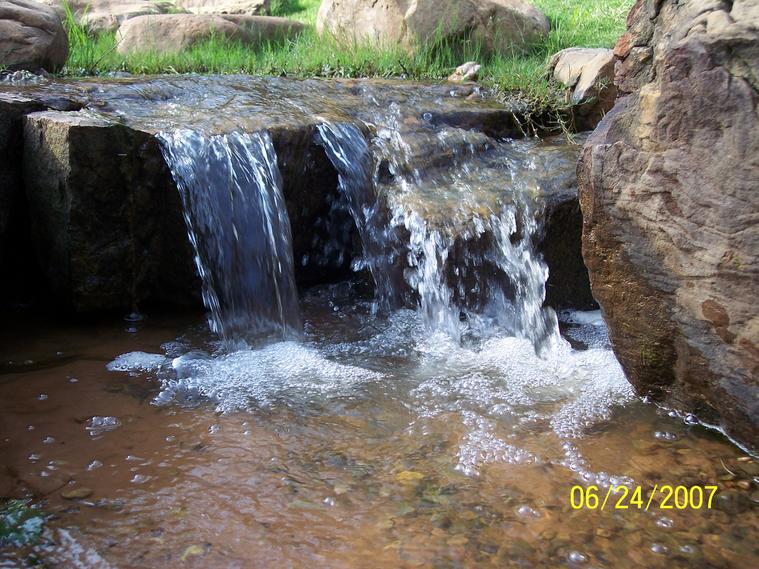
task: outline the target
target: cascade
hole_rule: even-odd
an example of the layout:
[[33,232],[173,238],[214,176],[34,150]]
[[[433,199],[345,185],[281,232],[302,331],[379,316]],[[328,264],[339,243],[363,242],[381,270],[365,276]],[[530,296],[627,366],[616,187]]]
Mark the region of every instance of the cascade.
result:
[[158,134],[163,153],[180,192],[189,240],[193,248],[196,267],[202,282],[202,297],[209,314],[209,328],[227,340],[236,340],[265,335],[283,338],[297,336],[301,329],[294,270],[290,224],[282,191],[282,181],[270,135],[265,132],[208,136],[194,130],[177,130]]
[[371,124],[376,132],[369,143],[357,125],[320,124],[317,137],[339,174],[340,188],[357,225],[365,252],[364,265],[370,269],[377,285],[377,302],[384,307],[396,299],[411,297],[421,311],[428,330],[444,332],[456,338],[483,337],[502,330],[530,340],[540,350],[559,339],[556,313],[543,306],[548,270],[536,248],[542,228],[540,194],[533,177],[524,174],[535,169],[528,152],[509,142],[484,141],[481,134],[445,127],[407,128],[398,118],[398,111],[393,108],[373,116]]

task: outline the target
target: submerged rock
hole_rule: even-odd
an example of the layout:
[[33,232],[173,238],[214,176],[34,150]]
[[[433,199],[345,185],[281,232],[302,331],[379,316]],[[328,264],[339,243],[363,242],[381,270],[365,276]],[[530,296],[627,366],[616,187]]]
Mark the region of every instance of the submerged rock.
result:
[[1,0],[0,5],[0,67],[37,71],[41,69],[56,71],[64,65],[68,56],[68,37],[56,11],[38,2],[29,0]]
[[759,137],[757,79],[759,75],[759,10],[753,1],[717,1],[708,3],[638,0],[628,18],[628,30],[616,46],[617,63],[616,84],[622,96],[585,145],[578,168],[584,224],[583,247],[594,294],[603,310],[616,354],[637,392],[662,398],[708,422],[719,424],[730,434],[755,448],[759,439],[759,229],[756,216],[759,209]]
[[253,46],[294,36],[300,33],[304,27],[301,23],[284,18],[260,16],[196,14],[168,14],[155,16],[139,16],[126,20],[117,31],[119,53],[142,52],[175,52],[183,50],[214,37],[219,37]]
[[410,50],[425,42],[440,40],[459,40],[468,38],[480,45],[483,52],[511,53],[524,51],[533,43],[546,38],[551,27],[545,15],[527,0],[420,0],[411,4],[397,0],[323,0],[317,18],[317,32],[322,33],[329,32],[339,39],[351,42],[365,42],[387,46],[401,46]]

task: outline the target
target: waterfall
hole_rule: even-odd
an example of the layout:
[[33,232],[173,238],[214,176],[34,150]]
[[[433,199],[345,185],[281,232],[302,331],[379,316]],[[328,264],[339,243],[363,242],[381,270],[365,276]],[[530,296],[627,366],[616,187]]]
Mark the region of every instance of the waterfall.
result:
[[410,294],[421,311],[428,330],[444,332],[458,339],[481,338],[501,330],[531,340],[539,351],[558,339],[558,322],[552,309],[543,307],[548,270],[535,246],[542,231],[540,193],[527,172],[536,169],[529,156],[506,142],[484,141],[482,135],[453,128],[406,128],[398,118],[399,111],[392,108],[373,116],[371,124],[376,131],[370,143],[356,125],[320,124],[317,138],[338,172],[341,192],[346,196],[364,247],[365,261],[376,281],[378,302],[385,306],[389,299],[408,298]]
[[327,123],[318,125],[316,142],[321,145],[338,173],[340,196],[346,203],[356,226],[363,245],[363,258],[354,263],[354,268],[366,268],[370,271],[375,284],[375,309],[385,312],[398,305],[399,290],[394,278],[395,273],[394,268],[398,261],[398,252],[387,212],[377,198],[373,176],[373,158],[368,144],[360,128],[353,124],[336,124]]
[[197,271],[202,281],[202,297],[209,314],[209,328],[228,341],[264,335],[283,337],[298,336],[301,328],[294,271],[290,224],[282,191],[282,182],[272,141],[268,132],[209,136],[190,129],[159,133],[163,153],[180,192],[189,240],[194,251]]

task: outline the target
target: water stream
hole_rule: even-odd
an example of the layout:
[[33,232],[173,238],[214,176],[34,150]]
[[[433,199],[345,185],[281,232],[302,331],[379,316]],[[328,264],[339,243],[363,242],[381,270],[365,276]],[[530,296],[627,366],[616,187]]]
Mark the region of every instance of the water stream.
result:
[[[13,371],[0,375],[0,496],[35,495],[32,515],[45,520],[37,543],[0,552],[0,568],[40,559],[53,566],[102,567],[581,567],[749,567],[759,559],[759,465],[720,436],[635,396],[612,352],[600,312],[556,311],[543,305],[548,269],[539,251],[548,194],[566,169],[571,177],[578,148],[564,142],[496,137],[439,120],[438,110],[459,104],[441,87],[401,90],[385,84],[299,84],[238,78],[192,78],[104,90],[103,112],[156,134],[179,191],[208,319],[150,315],[144,320],[75,327],[23,321],[0,333],[0,361]],[[337,206],[348,212],[362,247],[352,264],[357,278],[298,291],[291,224],[274,127],[261,118],[265,112],[277,127],[306,122],[337,175]],[[720,484],[713,509],[595,511],[570,507],[570,487],[662,484]],[[366,293],[364,274],[374,286]]]
[[196,267],[203,284],[203,301],[209,312],[209,329],[228,340],[243,339],[250,336],[275,334],[282,339],[300,334],[297,293],[294,277],[290,224],[285,205],[275,151],[269,133],[215,135],[210,137],[196,131],[179,130],[159,134],[164,154],[180,191],[189,240],[194,250]]

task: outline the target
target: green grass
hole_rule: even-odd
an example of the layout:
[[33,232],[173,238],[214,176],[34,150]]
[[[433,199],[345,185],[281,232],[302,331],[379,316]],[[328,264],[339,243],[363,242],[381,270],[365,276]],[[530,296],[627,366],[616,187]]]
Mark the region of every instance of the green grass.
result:
[[478,46],[465,42],[454,44],[444,41],[433,41],[410,55],[399,49],[381,49],[369,46],[344,47],[327,37],[318,38],[313,26],[321,0],[272,0],[272,14],[299,20],[309,26],[297,39],[263,45],[254,49],[218,38],[209,40],[186,51],[174,54],[144,53],[123,56],[117,52],[115,34],[95,36],[78,26],[70,14],[66,21],[71,41],[70,56],[63,74],[71,76],[94,75],[117,71],[139,74],[184,73],[192,72],[220,74],[233,73],[301,77],[401,77],[419,80],[444,80],[460,63],[475,59],[482,64],[481,82],[505,93],[519,93],[538,107],[554,107],[562,105],[560,92],[546,79],[546,64],[551,55],[567,46],[611,47],[624,30],[626,15],[634,0],[533,0],[551,21],[551,31],[546,41],[532,47],[528,54],[482,56]]

